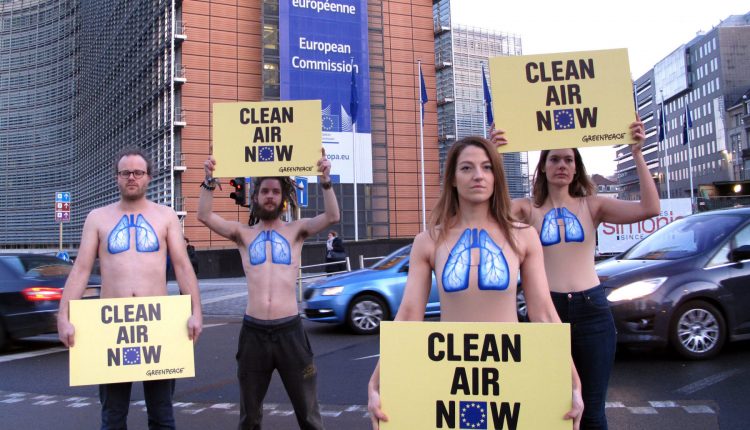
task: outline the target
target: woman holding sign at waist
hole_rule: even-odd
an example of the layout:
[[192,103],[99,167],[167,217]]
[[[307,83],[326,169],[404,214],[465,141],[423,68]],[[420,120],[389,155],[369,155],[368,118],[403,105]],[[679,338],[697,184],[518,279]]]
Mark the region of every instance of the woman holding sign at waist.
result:
[[[534,230],[511,219],[509,194],[505,185],[505,176],[499,155],[490,142],[480,137],[469,137],[456,142],[447,153],[444,188],[432,214],[429,228],[415,237],[410,256],[409,271],[403,299],[395,321],[420,321],[423,317],[431,286],[432,271],[437,279],[441,305],[441,319],[445,321],[468,322],[518,322],[516,310],[516,287],[519,270],[524,280],[523,287],[531,320],[537,322],[560,322],[548,293],[547,279],[542,269],[543,259],[541,246]],[[380,365],[378,364],[368,385],[368,405],[374,430],[379,428],[379,421],[387,421],[387,416],[380,408]],[[573,366],[572,371],[573,384],[572,407],[563,418],[573,419],[576,430],[582,413],[582,403],[579,378]]]
[[[534,175],[533,198],[512,200],[512,213],[515,218],[534,227],[543,245],[544,264],[554,304],[561,320],[571,324],[571,351],[582,382],[584,408],[581,429],[607,429],[607,423],[604,409],[608,382],[615,355],[616,333],[613,318],[594,266],[597,226],[602,222],[617,224],[631,224],[659,214],[659,196],[641,151],[645,136],[643,123],[638,119],[630,125],[631,136],[635,143],[630,145],[632,155],[640,181],[641,202],[626,201],[596,196],[578,149],[558,149],[542,151]],[[491,132],[492,142],[498,146],[508,144],[503,131],[492,128]]]

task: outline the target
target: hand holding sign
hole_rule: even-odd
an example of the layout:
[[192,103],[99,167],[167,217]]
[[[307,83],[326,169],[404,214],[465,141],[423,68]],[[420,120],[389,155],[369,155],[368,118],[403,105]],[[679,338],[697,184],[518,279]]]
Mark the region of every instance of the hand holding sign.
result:
[[630,145],[631,152],[632,154],[641,153],[643,144],[645,141],[645,130],[644,125],[640,118],[641,117],[636,113],[636,121],[630,124],[631,137],[636,142]]
[[331,164],[330,160],[326,157],[325,148],[321,148],[322,157],[318,160],[317,165],[317,171],[322,174],[322,182],[330,182],[330,176]]

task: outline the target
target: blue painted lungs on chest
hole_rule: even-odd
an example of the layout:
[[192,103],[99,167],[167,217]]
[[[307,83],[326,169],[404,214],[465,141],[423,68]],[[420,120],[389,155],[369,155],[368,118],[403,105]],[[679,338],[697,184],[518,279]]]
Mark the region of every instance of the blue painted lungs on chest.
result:
[[560,243],[561,239],[558,220],[562,220],[565,228],[565,242],[584,242],[584,233],[582,225],[576,216],[566,208],[552,208],[544,217],[540,235],[542,245],[548,246]]
[[291,248],[288,241],[280,234],[273,230],[261,231],[256,237],[253,242],[249,245],[248,250],[251,265],[259,265],[265,263],[266,259],[266,243],[270,241],[271,247],[271,255],[273,264],[291,264]]
[[131,214],[129,215],[124,215],[110,233],[108,237],[108,251],[112,254],[120,253],[130,249],[130,229],[134,227],[136,238],[135,244],[137,252],[154,252],[159,250],[159,242],[157,234],[153,228],[141,214],[138,214],[137,219],[134,220],[135,216]]
[[471,263],[471,250],[477,247],[480,251],[480,257],[478,267],[478,286],[480,290],[506,290],[509,284],[509,266],[500,246],[496,245],[485,230],[466,229],[452,249],[445,264],[442,275],[442,287],[447,292],[454,292],[463,290],[468,288]]

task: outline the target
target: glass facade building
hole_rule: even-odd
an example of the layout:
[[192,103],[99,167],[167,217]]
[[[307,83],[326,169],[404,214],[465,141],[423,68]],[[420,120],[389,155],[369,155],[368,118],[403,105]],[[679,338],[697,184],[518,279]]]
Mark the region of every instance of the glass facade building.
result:
[[[16,0],[0,2],[0,209],[0,246],[29,247],[44,247],[59,242],[58,226],[55,222],[54,204],[56,191],[73,192],[70,185],[75,177],[74,165],[76,156],[70,145],[74,137],[72,98],[75,93],[75,37],[77,0],[47,1]],[[69,231],[65,231],[65,240],[70,237]]]
[[[484,136],[489,125],[486,121],[482,80],[482,65],[489,83],[489,74],[488,61],[491,57],[517,55],[522,55],[522,46],[520,36],[483,29],[451,24],[450,0],[433,1],[433,19],[435,35],[435,57],[437,86],[438,126],[438,133],[440,141],[440,163],[442,168],[448,150],[456,140],[469,136],[476,135]],[[512,198],[524,197],[529,195],[528,174],[528,154],[524,152],[502,154],[509,191]]]
[[[279,0],[257,0],[233,4],[211,0],[17,0],[0,2],[0,216],[0,249],[22,248],[57,249],[59,225],[55,223],[54,199],[57,191],[71,192],[71,221],[64,224],[63,248],[74,250],[78,245],[84,221],[90,210],[118,201],[119,195],[114,178],[114,156],[125,147],[140,147],[151,156],[154,168],[147,198],[176,209],[185,233],[199,249],[233,248],[233,243],[210,232],[196,217],[203,163],[210,151],[213,102],[279,100]],[[372,183],[356,186],[359,239],[384,239],[415,236],[421,229],[419,200],[424,193],[428,210],[439,194],[434,94],[433,39],[430,4],[389,0],[367,0],[366,36],[369,52],[369,86],[372,150]],[[425,108],[425,191],[419,189],[418,150],[419,146],[416,65],[421,59],[431,97]],[[354,237],[354,187],[349,183],[334,185],[342,214],[340,225],[334,227],[348,241]],[[226,219],[247,222],[247,211],[227,199],[229,192],[219,192],[213,209]],[[302,210],[301,216],[315,216],[323,207],[322,195],[311,183],[308,208]],[[325,232],[310,241],[325,241]]]

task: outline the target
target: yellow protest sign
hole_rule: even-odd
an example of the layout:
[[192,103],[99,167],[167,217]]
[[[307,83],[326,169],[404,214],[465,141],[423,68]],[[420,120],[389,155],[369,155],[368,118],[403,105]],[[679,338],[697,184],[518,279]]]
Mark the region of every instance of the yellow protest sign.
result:
[[191,314],[190,295],[174,296],[136,297],[114,299],[74,300],[70,302],[70,321],[75,327],[75,344],[69,350],[70,386],[191,377],[195,376],[193,344],[188,336],[187,321]]
[[493,107],[496,127],[505,130],[509,144],[499,148],[499,152],[512,152],[592,146],[607,146],[633,143],[628,127],[635,119],[635,109],[627,49],[606,50],[522,56],[496,57],[489,59]]
[[297,176],[307,176],[318,175],[316,164],[321,157],[322,139],[322,113],[320,100],[297,101],[243,102],[213,104],[213,154],[217,162],[215,173],[215,177]]
[[416,322],[383,322],[381,328],[380,390],[382,407],[390,421],[379,424],[382,430],[473,429],[545,430],[572,429],[572,421],[562,420],[572,404],[569,324]]

